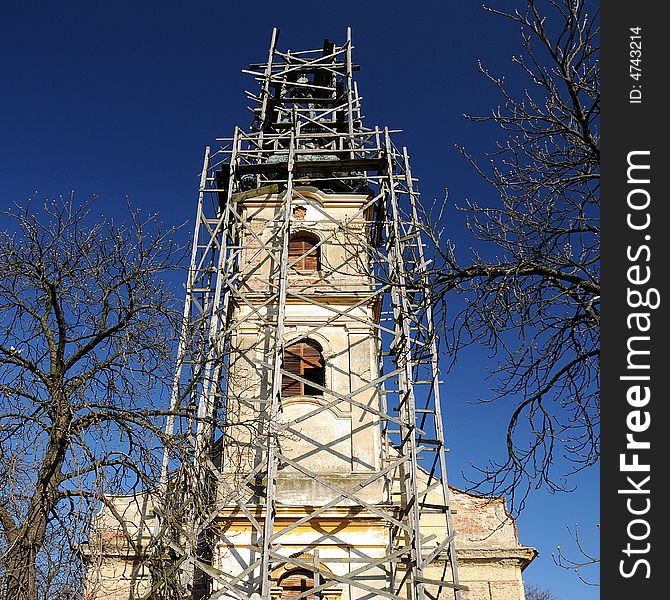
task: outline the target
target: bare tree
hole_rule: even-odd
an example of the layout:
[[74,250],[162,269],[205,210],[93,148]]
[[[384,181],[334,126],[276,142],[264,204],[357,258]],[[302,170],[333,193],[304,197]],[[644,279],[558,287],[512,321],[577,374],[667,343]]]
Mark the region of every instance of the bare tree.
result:
[[550,590],[541,588],[533,584],[526,586],[525,593],[525,600],[557,600],[557,597]]
[[486,166],[460,148],[486,182],[491,185],[498,199],[488,207],[471,201],[463,209],[475,244],[467,257],[451,244],[441,253],[444,261],[436,275],[436,292],[453,300],[454,291],[460,292],[462,310],[453,318],[449,350],[455,355],[467,345],[484,345],[491,349],[497,363],[491,375],[495,386],[490,401],[509,401],[510,415],[506,433],[507,457],[501,461],[491,461],[472,482],[479,489],[508,495],[516,509],[521,509],[532,486],[561,490],[568,489],[567,476],[599,461],[599,162],[599,32],[597,6],[589,12],[587,0],[527,0],[524,10],[486,9],[521,27],[521,49],[511,60],[525,84],[511,83],[480,66],[482,72],[498,90],[503,102],[487,116],[469,116],[474,122],[494,124],[502,134]]
[[46,203],[42,215],[33,213],[30,206],[15,208],[2,213],[9,226],[0,235],[0,565],[5,597],[13,600],[80,597],[82,568],[74,553],[86,534],[95,507],[110,493],[130,492],[157,481],[160,463],[161,402],[159,396],[171,370],[177,304],[162,277],[179,263],[180,250],[173,240],[173,230],[163,232],[153,216],[144,218],[130,210],[128,224],[118,225],[108,219],[93,223],[87,206],[77,207],[70,198]]

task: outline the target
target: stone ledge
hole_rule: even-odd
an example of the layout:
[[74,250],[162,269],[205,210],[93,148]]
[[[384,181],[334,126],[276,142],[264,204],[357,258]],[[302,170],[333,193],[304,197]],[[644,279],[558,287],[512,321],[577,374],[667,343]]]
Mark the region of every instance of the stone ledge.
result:
[[495,562],[505,564],[513,564],[516,566],[520,566],[522,570],[538,555],[538,551],[534,548],[530,547],[504,548],[494,548],[490,549],[474,548],[458,548],[458,545],[456,550],[459,563],[484,563]]

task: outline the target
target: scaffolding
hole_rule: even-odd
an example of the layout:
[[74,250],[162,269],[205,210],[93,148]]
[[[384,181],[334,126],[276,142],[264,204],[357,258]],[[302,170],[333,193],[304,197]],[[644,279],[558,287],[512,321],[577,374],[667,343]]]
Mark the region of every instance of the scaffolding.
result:
[[[176,488],[185,524],[171,538],[169,547],[184,586],[195,598],[276,598],[276,569],[303,569],[315,574],[311,588],[297,591],[292,598],[333,597],[332,589],[346,589],[349,598],[417,599],[461,597],[446,469],[436,333],[433,321],[429,260],[422,236],[425,225],[407,150],[394,145],[389,128],[364,127],[359,92],[353,77],[351,30],[342,46],[325,39],[322,49],[303,51],[280,51],[275,28],[266,62],[245,69],[259,83],[259,92],[245,92],[252,103],[253,123],[248,132],[236,127],[232,137],[217,139],[222,147],[205,151],[173,394],[167,434],[188,436],[192,450],[188,461],[166,451],[161,486],[165,495],[156,513],[166,515]],[[375,458],[354,476],[332,479],[308,460],[285,450],[301,435],[300,424],[333,410],[354,412],[376,432]],[[297,340],[321,337],[335,325],[346,322],[368,331],[372,369],[344,389],[328,379],[317,382],[286,369],[285,348]],[[350,547],[348,556],[324,556],[312,542],[299,549],[282,547],[288,535],[344,507],[347,517],[376,523],[387,535],[382,552]],[[318,282],[295,269],[304,257],[288,252],[292,232],[305,227],[304,213],[308,211],[320,233],[316,249],[331,247],[339,259],[320,266]],[[237,572],[226,572],[213,559],[217,540],[231,519],[249,531],[248,558]],[[285,472],[312,481],[328,493],[319,501],[305,503],[299,516],[287,517],[287,504],[280,488]],[[321,401],[296,417],[286,418],[282,387],[288,379],[311,386]],[[356,209],[342,217],[317,198],[333,195],[357,199]],[[307,307],[320,317],[294,323],[295,306]],[[242,331],[261,332],[252,345]]]

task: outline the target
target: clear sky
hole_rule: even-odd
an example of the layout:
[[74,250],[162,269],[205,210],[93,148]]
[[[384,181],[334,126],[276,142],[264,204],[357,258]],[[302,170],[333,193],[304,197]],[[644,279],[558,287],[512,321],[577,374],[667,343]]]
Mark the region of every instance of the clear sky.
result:
[[[197,176],[205,146],[218,137],[231,135],[235,124],[246,128],[251,120],[242,90],[255,90],[255,82],[239,70],[266,59],[272,26],[281,28],[280,48],[317,49],[326,36],[342,44],[348,26],[353,27],[354,61],[362,66],[357,76],[367,124],[403,129],[396,141],[408,147],[424,198],[442,197],[448,187],[450,204],[463,204],[467,198],[486,204],[495,200],[454,146],[461,143],[477,155],[493,148],[495,130],[467,122],[463,113],[485,113],[500,102],[492,85],[479,74],[478,58],[495,73],[515,74],[509,58],[519,49],[517,28],[483,11],[479,2],[315,1],[305,3],[204,1],[74,2],[4,2],[0,11],[0,204],[50,198],[73,190],[80,201],[98,194],[102,213],[122,214],[126,194],[135,206],[159,213],[164,224],[187,223],[183,235],[191,235],[196,203]],[[592,470],[580,478],[575,493],[555,495],[535,492],[519,520],[521,542],[538,548],[540,556],[525,572],[526,581],[551,589],[560,600],[598,599],[598,588],[585,587],[574,574],[555,567],[550,556],[558,544],[569,553],[572,548],[566,526],[579,525],[586,548],[598,552],[599,474]],[[462,473],[504,451],[504,409],[474,404],[475,397],[486,394],[482,357],[476,350],[465,356],[445,381],[450,483],[465,487]],[[467,244],[462,219],[452,210],[448,234],[456,243]]]

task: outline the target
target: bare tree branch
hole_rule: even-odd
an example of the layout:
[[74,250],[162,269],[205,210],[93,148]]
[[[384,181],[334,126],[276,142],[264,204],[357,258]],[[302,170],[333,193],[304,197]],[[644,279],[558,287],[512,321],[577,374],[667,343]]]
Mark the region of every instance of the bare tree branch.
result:
[[568,556],[560,546],[557,547],[557,553],[552,553],[552,558],[555,564],[564,569],[572,571],[576,574],[580,581],[590,586],[599,586],[599,582],[590,568],[599,565],[600,561],[599,556],[585,548],[579,533],[579,527],[576,523],[573,530],[567,528],[574,543],[577,551],[577,555]]
[[471,201],[462,209],[474,244],[467,252],[444,243],[432,232],[437,261],[434,274],[436,298],[449,302],[449,311],[443,314],[450,335],[447,350],[454,361],[467,346],[487,346],[497,363],[489,375],[494,384],[491,397],[482,401],[508,402],[510,406],[506,442],[507,458],[482,466],[471,485],[485,492],[508,494],[515,509],[520,511],[531,488],[544,486],[553,491],[569,489],[569,476],[599,461],[599,325],[600,321],[599,222],[599,32],[597,6],[590,12],[588,0],[527,0],[524,10],[490,7],[485,9],[521,27],[521,52],[511,58],[525,85],[494,75],[480,64],[482,74],[494,84],[503,103],[485,116],[468,116],[472,121],[496,125],[502,135],[484,165],[463,148],[458,148],[495,192],[498,199],[489,206]]

